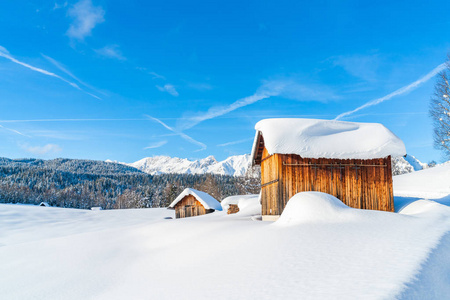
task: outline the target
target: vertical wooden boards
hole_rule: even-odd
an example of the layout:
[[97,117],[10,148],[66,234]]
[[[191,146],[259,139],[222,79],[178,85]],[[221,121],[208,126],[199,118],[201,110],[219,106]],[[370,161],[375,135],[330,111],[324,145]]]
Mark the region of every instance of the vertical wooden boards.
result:
[[204,207],[195,197],[191,195],[187,195],[179,202],[175,205],[175,208],[176,218],[182,218],[194,216],[203,215],[207,212],[206,211]]
[[322,158],[316,159],[303,158],[292,154],[287,155],[279,154],[269,155],[264,148],[261,164],[261,179],[262,193],[261,198],[263,215],[280,215],[289,199],[297,193],[304,191],[319,191],[333,195],[350,207],[388,211],[394,211],[393,198],[391,162],[391,157],[370,160],[348,159],[343,160]]
[[281,162],[280,155],[276,154],[271,156],[264,147],[261,163],[261,185],[262,213],[264,215],[279,215],[278,209],[281,204],[277,202],[284,200],[280,197],[279,184],[278,186],[279,176],[279,163]]

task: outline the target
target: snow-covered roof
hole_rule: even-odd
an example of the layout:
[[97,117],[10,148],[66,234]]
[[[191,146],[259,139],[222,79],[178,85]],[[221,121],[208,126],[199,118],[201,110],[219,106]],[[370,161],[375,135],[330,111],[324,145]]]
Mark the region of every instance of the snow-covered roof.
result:
[[406,150],[403,142],[394,134],[382,124],[374,123],[361,123],[330,120],[284,118],[282,119],[267,119],[259,121],[255,126],[256,134],[252,152],[252,159],[254,163],[260,145],[258,144],[260,140],[258,136],[262,135],[265,147],[270,154],[296,154],[306,158],[363,159],[383,158],[389,156],[402,156],[406,154]]
[[200,191],[190,188],[186,188],[169,206],[171,208],[175,207],[176,204],[180,201],[186,196],[191,195],[195,197],[205,208],[206,209],[222,210],[222,208],[220,202],[208,194],[204,192]]

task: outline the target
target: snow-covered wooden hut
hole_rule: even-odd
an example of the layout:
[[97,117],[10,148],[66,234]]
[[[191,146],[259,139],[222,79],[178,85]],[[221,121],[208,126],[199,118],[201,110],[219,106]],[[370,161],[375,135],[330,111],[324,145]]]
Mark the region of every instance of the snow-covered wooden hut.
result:
[[175,210],[176,218],[182,218],[195,216],[207,214],[212,212],[216,210],[222,210],[221,203],[208,194],[191,188],[186,188],[168,207]]
[[261,194],[262,214],[264,220],[275,220],[281,214],[288,200],[298,192],[307,191],[318,191],[330,194],[338,198],[350,207],[388,211],[394,211],[393,198],[391,161],[391,156],[401,156],[406,154],[404,143],[388,129],[381,124],[373,123],[360,123],[337,121],[309,119],[290,119],[268,119],[258,122],[255,127],[256,133],[252,151],[252,165],[261,165]]
[[47,202],[42,202],[38,205],[41,206],[46,207],[50,207],[49,203]]

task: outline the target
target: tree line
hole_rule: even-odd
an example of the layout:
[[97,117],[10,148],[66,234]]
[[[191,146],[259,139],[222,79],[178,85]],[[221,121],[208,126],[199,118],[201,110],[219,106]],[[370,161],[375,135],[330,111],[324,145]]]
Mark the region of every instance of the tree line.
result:
[[105,209],[136,208],[166,207],[187,187],[194,188],[208,193],[220,201],[224,198],[231,195],[259,193],[260,188],[259,179],[252,176],[237,177],[211,174],[194,175],[188,174],[173,174],[149,175],[131,167],[119,164],[99,161],[68,159],[42,160],[38,159],[14,159],[0,158],[0,203],[13,203],[36,204],[46,202],[53,206],[72,208],[88,209],[92,207],[101,207]]

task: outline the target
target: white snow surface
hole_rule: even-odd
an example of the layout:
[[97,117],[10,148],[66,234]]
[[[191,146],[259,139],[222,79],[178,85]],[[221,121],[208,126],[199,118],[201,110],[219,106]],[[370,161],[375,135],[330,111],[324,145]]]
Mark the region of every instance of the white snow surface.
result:
[[200,191],[191,188],[187,188],[168,206],[172,208],[186,196],[191,195],[195,197],[205,208],[206,209],[222,210],[222,207],[219,201],[214,198],[210,195],[204,192]]
[[155,175],[167,173],[186,174],[204,174],[208,173],[221,175],[240,176],[244,176],[250,164],[250,154],[245,154],[243,155],[231,156],[224,160],[219,162],[212,156],[209,156],[203,159],[197,160],[191,160],[182,158],[163,156],[148,157],[133,163],[125,164],[138,169],[149,174]]
[[[396,208],[398,201],[405,205],[395,213],[354,209],[347,207],[330,195],[312,192],[298,194],[291,199],[277,222],[252,221],[252,217],[241,213],[229,215],[224,211],[216,211],[207,215],[181,219],[166,219],[174,216],[173,210],[157,209],[104,210],[96,211],[20,205],[0,204],[0,291],[2,299],[283,299],[446,299],[450,293],[450,211],[448,197],[428,201],[417,197],[431,198],[436,187],[445,193],[435,181],[450,182],[449,165],[444,165],[402,176],[401,185],[394,185]],[[399,197],[398,186],[410,191],[411,198]],[[246,200],[230,199],[239,203]]]
[[[364,159],[384,158],[390,155],[395,156],[401,156],[406,154],[406,150],[403,142],[394,134],[382,124],[374,123],[359,123],[330,120],[308,119],[281,118],[279,119],[267,119],[259,121],[255,126],[256,134],[261,133],[264,139],[265,146],[270,154],[296,154],[306,158]],[[256,147],[254,142],[252,153],[253,157],[255,155]]]
[[450,162],[437,165],[435,167],[429,168],[414,172],[393,177],[394,194],[395,196],[410,197],[420,197],[434,199],[444,197],[450,194]]

